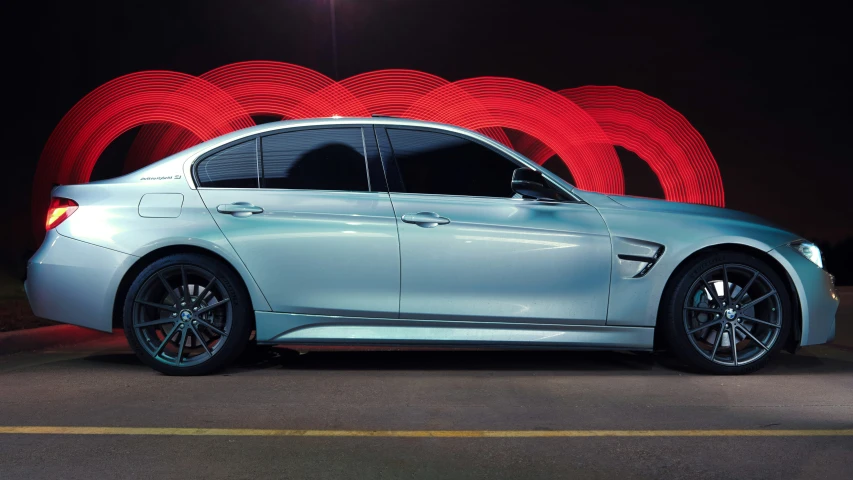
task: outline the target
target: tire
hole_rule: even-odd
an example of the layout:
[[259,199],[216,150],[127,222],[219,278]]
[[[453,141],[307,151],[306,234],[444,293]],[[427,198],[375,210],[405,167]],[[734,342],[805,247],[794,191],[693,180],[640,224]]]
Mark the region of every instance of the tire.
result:
[[791,301],[785,283],[766,262],[744,253],[719,251],[701,255],[690,261],[676,272],[664,295],[659,323],[670,351],[680,360],[696,370],[714,374],[745,374],[760,370],[785,345],[793,319]]
[[124,301],[123,312],[123,327],[130,346],[143,363],[164,374],[187,376],[211,374],[231,364],[245,349],[253,329],[253,310],[249,296],[241,278],[222,262],[203,255],[187,253],[170,255],[154,261],[140,272],[131,285]]

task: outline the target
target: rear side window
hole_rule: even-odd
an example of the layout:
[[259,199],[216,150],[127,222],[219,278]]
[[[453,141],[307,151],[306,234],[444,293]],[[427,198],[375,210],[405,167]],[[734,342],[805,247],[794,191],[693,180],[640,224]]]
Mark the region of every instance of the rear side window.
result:
[[229,147],[214,153],[203,159],[197,166],[196,173],[200,187],[237,188],[257,188],[259,183],[257,151],[256,140],[252,139]]
[[406,192],[431,194],[488,197],[512,197],[514,193],[511,187],[512,173],[519,166],[496,151],[474,142],[457,136],[430,131],[388,128],[387,131]]
[[361,127],[342,127],[292,131],[266,136],[261,139],[262,188],[359,191],[368,191],[369,189],[364,141]]

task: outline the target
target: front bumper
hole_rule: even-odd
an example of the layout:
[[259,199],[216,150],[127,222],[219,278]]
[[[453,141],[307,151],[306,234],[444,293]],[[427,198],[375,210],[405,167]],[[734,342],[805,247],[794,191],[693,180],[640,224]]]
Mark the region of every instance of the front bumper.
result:
[[786,245],[772,250],[768,253],[781,263],[787,270],[796,288],[801,311],[802,325],[801,339],[798,345],[803,346],[827,343],[835,339],[836,321],[836,314],[839,304],[839,296],[832,277],[829,273],[817,266],[790,247]]
[[135,261],[136,257],[60,235],[54,230],[50,230],[40,248],[28,262],[25,290],[33,312],[38,317],[108,332],[112,331],[113,304],[118,286],[124,274]]

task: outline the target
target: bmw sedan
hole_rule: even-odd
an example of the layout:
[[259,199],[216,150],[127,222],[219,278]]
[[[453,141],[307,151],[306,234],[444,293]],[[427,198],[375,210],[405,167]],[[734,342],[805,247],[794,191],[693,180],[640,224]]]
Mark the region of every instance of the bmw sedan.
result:
[[450,125],[377,117],[289,121],[266,124],[215,138],[117,179],[55,187],[47,216],[45,241],[29,263],[25,289],[36,316],[108,332],[121,325],[133,350],[145,364],[172,376],[207,374],[230,364],[250,344],[404,346],[577,349],[666,350],[697,371],[737,375],[761,369],[777,351],[833,340],[838,296],[816,245],[751,215],[719,208],[581,191],[504,145],[476,133]]

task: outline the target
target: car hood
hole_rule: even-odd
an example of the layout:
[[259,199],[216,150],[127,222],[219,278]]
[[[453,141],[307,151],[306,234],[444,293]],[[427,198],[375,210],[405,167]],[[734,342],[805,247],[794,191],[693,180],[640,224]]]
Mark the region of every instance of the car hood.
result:
[[776,229],[784,230],[783,228],[759,216],[736,210],[721,208],[707,205],[686,203],[639,197],[612,195],[607,195],[607,197],[622,206],[628,208],[646,211],[669,212],[692,215],[747,222]]
[[737,243],[753,245],[757,248],[768,249],[803,238],[758,216],[739,211],[698,204],[682,203],[646,198],[603,194],[579,190],[572,192],[598,210],[613,235],[648,240],[664,244],[680,243],[685,246],[697,247],[704,243]]

